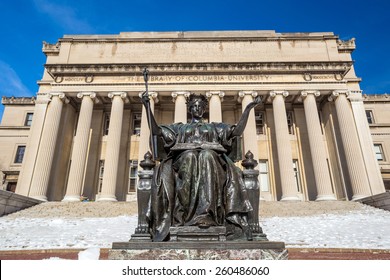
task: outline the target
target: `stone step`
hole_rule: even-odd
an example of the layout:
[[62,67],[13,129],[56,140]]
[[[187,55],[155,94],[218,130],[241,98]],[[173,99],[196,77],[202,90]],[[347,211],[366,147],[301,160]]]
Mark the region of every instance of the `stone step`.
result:
[[[38,218],[61,217],[77,218],[90,217],[113,217],[125,215],[137,215],[138,210],[136,201],[128,202],[50,202],[42,203],[36,206],[9,215],[6,217],[15,218],[21,217],[28,218]],[[363,211],[372,207],[355,202],[339,201],[305,202],[265,202],[261,201],[259,213],[261,217],[270,217],[277,216],[281,217],[290,216],[305,216],[325,214],[339,214],[348,213],[352,211]]]

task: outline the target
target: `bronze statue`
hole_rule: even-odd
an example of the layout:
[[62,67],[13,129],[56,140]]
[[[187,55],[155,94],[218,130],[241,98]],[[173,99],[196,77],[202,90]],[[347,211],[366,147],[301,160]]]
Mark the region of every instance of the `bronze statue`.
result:
[[164,154],[154,172],[151,190],[151,197],[147,214],[149,221],[153,241],[163,241],[168,240],[170,227],[195,226],[202,228],[217,226],[226,226],[227,239],[238,239],[245,235],[248,240],[252,239],[251,230],[248,224],[248,216],[252,209],[244,183],[241,170],[235,166],[234,161],[242,158],[238,154],[240,138],[245,128],[250,111],[262,102],[259,96],[246,107],[239,121],[235,126],[223,123],[207,123],[202,120],[207,104],[207,100],[204,96],[192,94],[187,101],[187,106],[192,118],[188,124],[176,123],[169,125],[158,125],[150,109],[148,94],[143,94],[142,101],[147,111],[148,121],[152,136],[161,144],[152,146],[163,147],[158,152]]

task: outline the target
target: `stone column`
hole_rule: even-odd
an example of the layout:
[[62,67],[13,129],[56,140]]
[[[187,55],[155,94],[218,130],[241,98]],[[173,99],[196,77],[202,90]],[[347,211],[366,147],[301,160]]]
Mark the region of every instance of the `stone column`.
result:
[[378,162],[375,156],[375,153],[373,148],[374,146],[369,126],[365,112],[361,91],[352,91],[348,98],[351,102],[352,110],[355,120],[358,135],[366,168],[370,185],[371,191],[373,195],[385,192],[385,189]]
[[66,194],[63,201],[80,201],[80,198],[83,185],[84,174],[88,150],[88,146],[90,131],[93,109],[93,101],[96,97],[96,93],[90,92],[76,94],[78,98],[82,99],[77,128],[76,134],[74,138],[73,148],[71,158],[71,164],[70,168],[68,181],[67,185]]
[[98,201],[117,201],[115,193],[116,193],[116,188],[119,158],[120,148],[120,144],[122,128],[124,105],[124,100],[127,99],[127,94],[124,92],[112,92],[108,94],[108,97],[112,99],[112,105],[110,119],[110,124],[107,138],[105,159],[102,189],[101,193],[99,197]]
[[186,98],[188,98],[190,94],[191,93],[186,91],[183,91],[179,92],[174,92],[170,95],[173,97],[173,101],[175,102],[175,107],[174,122],[177,123],[181,122],[183,123],[187,123],[187,111]]
[[[249,115],[246,127],[243,133],[244,153],[251,151],[254,156],[254,157],[257,161],[259,158],[257,138],[256,130],[256,126],[254,110],[253,108],[249,114]],[[244,111],[247,105],[253,101],[255,97],[259,94],[255,91],[240,91],[239,94],[239,98],[241,99],[242,111]]]
[[304,108],[307,127],[309,140],[309,144],[312,160],[313,168],[317,191],[317,196],[316,201],[336,200],[332,188],[328,165],[326,159],[326,151],[321,130],[317,107],[315,97],[319,97],[320,93],[319,91],[302,91],[301,94],[304,99]]
[[209,91],[205,93],[207,94],[206,95],[209,100],[209,122],[215,122],[219,123],[222,122],[222,110],[221,103],[225,94],[224,92],[220,91]]
[[[256,126],[254,109],[253,108],[249,114],[247,124],[245,129],[243,133],[243,140],[244,152],[245,154],[250,151],[253,155],[253,157],[257,160],[259,159],[259,155],[257,139]],[[255,97],[259,94],[255,91],[239,91],[239,98],[241,102],[242,107],[242,111],[244,111],[247,105],[253,101]],[[264,200],[264,198],[260,196],[260,200]],[[254,168],[258,171],[258,166]]]
[[29,196],[30,190],[31,181],[33,176],[36,159],[38,152],[39,146],[44,125],[45,117],[47,110],[48,105],[51,100],[50,95],[46,94],[44,95],[38,94],[35,104],[32,125],[30,128],[30,132],[21,170],[17,184],[16,193],[25,196]]
[[273,113],[274,117],[275,129],[277,152],[282,192],[282,201],[295,201],[299,200],[297,193],[297,189],[294,180],[293,166],[291,145],[290,140],[290,136],[288,130],[286,111],[284,99],[289,93],[286,91],[271,91],[270,95],[273,99]]
[[[151,151],[150,146],[150,130],[148,124],[146,110],[144,106],[142,105],[141,127],[140,131],[139,146],[138,158],[140,164],[140,160],[143,159],[145,154],[149,151]],[[150,102],[150,107],[153,113],[154,113],[154,108],[155,102],[158,102],[158,96],[157,92],[149,92]],[[143,92],[139,94],[140,98]]]
[[48,107],[40,143],[33,175],[29,196],[40,200],[47,201],[47,193],[51,170],[59,128],[63,106],[63,102],[69,102],[64,93],[51,93],[51,101]]
[[335,104],[338,122],[340,127],[341,137],[347,162],[347,166],[353,193],[352,200],[356,200],[371,195],[366,171],[364,165],[364,163],[355,123],[351,108],[347,98],[349,92],[345,90],[343,91],[334,91],[329,100],[335,99]]

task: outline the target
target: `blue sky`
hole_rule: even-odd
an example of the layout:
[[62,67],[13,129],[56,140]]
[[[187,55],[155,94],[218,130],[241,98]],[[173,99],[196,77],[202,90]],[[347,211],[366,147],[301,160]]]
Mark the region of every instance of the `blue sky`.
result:
[[[289,1],[267,0],[243,0],[239,1],[225,0],[199,0],[195,1],[171,0],[122,0],[0,0],[0,96],[34,96],[38,89],[37,82],[42,76],[45,57],[42,52],[42,41],[54,43],[65,34],[117,34],[124,31],[190,31],[213,30],[274,30],[278,32],[333,32],[342,39],[356,38],[357,48],[353,54],[357,76],[362,78],[361,88],[366,93],[390,93],[390,15],[390,1],[384,0],[363,1],[359,0],[338,0],[316,1],[303,0]],[[0,119],[4,108],[0,104]]]

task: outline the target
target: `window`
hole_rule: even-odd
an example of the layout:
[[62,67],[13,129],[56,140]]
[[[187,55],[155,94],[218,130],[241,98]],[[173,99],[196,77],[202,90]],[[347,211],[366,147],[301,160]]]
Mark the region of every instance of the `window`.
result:
[[287,122],[288,126],[289,134],[294,134],[293,119],[293,113],[292,111],[288,111],[287,114]]
[[264,127],[265,122],[264,117],[265,116],[264,112],[255,112],[256,131],[257,135],[264,134],[265,134]]
[[368,110],[364,111],[366,112],[366,117],[369,124],[373,124],[374,123],[374,119],[372,110]]
[[382,144],[374,144],[374,150],[376,158],[379,161],[385,161],[383,150]]
[[301,192],[301,183],[299,169],[298,160],[294,159],[293,162],[293,167],[294,175],[296,186],[298,192]]
[[109,113],[105,113],[104,115],[103,130],[103,135],[108,135],[109,127],[110,119],[110,115]]
[[100,160],[99,163],[99,176],[98,187],[99,185],[98,189],[98,193],[101,193],[103,180],[104,170],[104,160]]
[[260,176],[259,174],[260,187],[261,191],[269,191],[269,182],[268,165],[268,161],[266,160],[259,160],[259,166]]
[[133,114],[133,135],[140,135],[141,127],[141,114]]
[[138,178],[138,161],[136,160],[130,160],[129,163],[129,179],[128,188],[128,192],[135,192],[136,190]]
[[15,157],[14,163],[21,164],[23,160],[24,155],[26,146],[18,146],[17,149]]
[[33,113],[27,113],[26,116],[24,126],[26,126],[30,127],[32,123]]
[[16,182],[9,182],[7,185],[6,190],[11,192],[15,192],[17,184]]

